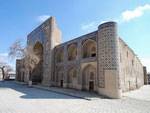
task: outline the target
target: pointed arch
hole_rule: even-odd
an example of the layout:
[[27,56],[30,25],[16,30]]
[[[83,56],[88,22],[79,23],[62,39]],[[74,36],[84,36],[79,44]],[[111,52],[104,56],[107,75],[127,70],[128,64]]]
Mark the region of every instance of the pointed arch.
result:
[[77,55],[77,44],[75,43],[71,44],[68,46],[68,60],[71,61],[76,59]]
[[33,47],[33,49],[34,55],[35,55],[39,58],[39,62],[38,63],[34,68],[31,74],[31,76],[33,83],[41,83],[43,78],[43,45],[39,42],[37,41]]
[[63,87],[64,77],[64,68],[62,67],[57,67],[56,70],[57,68],[56,77],[56,81],[58,84],[58,86]]
[[65,61],[64,60],[64,47],[60,47],[62,48],[57,48],[55,54],[55,58],[56,58],[55,62],[58,63]]
[[[95,85],[96,79],[96,67],[90,64],[89,64],[83,68],[82,75],[82,86],[83,90],[91,90],[90,87],[90,83],[93,82],[93,85]],[[92,91],[93,89],[94,91],[94,87],[95,86],[91,86],[93,87]]]
[[82,49],[82,56],[83,58],[96,57],[96,52],[97,46],[96,45],[96,41],[91,39],[87,39],[87,40],[83,42]]

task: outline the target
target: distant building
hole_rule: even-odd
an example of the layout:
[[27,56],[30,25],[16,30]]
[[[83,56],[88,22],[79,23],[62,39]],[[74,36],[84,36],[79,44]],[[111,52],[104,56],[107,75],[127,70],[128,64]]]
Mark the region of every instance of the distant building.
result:
[[147,70],[145,66],[143,66],[144,79],[144,83],[145,85],[148,84],[148,77]]
[[[102,24],[98,26],[97,30],[64,43],[61,42],[61,33],[56,24],[54,17],[51,17],[43,23],[28,35],[27,40],[27,45],[33,47],[33,50],[40,60],[39,64],[35,68],[33,72],[30,75],[32,79],[33,83],[41,84],[47,86],[56,86],[60,87],[77,89],[82,90],[94,91],[100,94],[105,95],[109,97],[116,98],[121,98],[123,92],[136,89],[144,85],[144,79],[143,66],[139,59],[133,51],[118,35],[118,28],[116,22],[107,22]],[[16,80],[20,81],[29,82],[29,72],[31,71],[24,68],[24,59],[22,60],[16,60]]]
[[3,76],[2,75],[2,71],[0,69],[0,80],[2,80]]
[[5,79],[10,80],[15,80],[16,74],[13,72],[9,72],[5,78]]
[[146,74],[148,75],[148,84],[150,84],[150,73]]

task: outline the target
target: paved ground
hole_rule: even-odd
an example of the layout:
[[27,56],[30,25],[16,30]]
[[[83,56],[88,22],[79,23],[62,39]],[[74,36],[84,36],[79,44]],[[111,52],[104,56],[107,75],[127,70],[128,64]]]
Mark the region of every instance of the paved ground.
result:
[[124,96],[129,97],[135,99],[141,100],[150,101],[150,85],[146,85],[137,90],[132,91],[125,93],[124,92]]
[[53,87],[46,87],[39,85],[33,85],[33,87],[41,89],[44,89],[52,92],[56,92],[57,93],[66,95],[74,97],[83,99],[88,100],[93,100],[101,98],[106,98],[106,96],[99,95],[93,92],[83,91],[78,90],[74,89],[65,88]]
[[[136,93],[128,94],[126,93],[124,98],[122,99],[106,99],[102,98],[96,99],[89,101],[84,99],[76,98],[74,97],[48,91],[35,88],[30,88],[25,85],[21,85],[17,84],[16,83],[11,81],[12,82],[0,82],[0,113],[150,113],[150,93],[149,95],[150,90],[150,86],[146,86],[141,89]],[[142,94],[144,98],[140,98],[142,97]],[[138,96],[139,94],[140,92],[140,96]]]

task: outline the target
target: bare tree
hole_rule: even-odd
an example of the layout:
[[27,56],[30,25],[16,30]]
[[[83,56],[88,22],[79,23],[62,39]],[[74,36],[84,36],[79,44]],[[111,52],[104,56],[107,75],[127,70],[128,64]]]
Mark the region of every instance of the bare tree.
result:
[[33,47],[28,45],[27,47],[24,47],[21,42],[21,40],[18,40],[16,41],[10,46],[9,51],[9,56],[12,58],[17,59],[21,59],[23,60],[23,64],[26,71],[27,69],[29,72],[29,78],[31,81],[31,74],[36,65],[38,64],[40,60],[38,56],[37,56],[33,50]]
[[16,58],[23,59],[21,58],[25,57],[25,48],[21,42],[21,40],[16,40],[9,48],[9,56],[12,58]]
[[3,79],[8,78],[8,76],[9,72],[13,71],[13,69],[10,65],[6,64],[8,63],[0,62],[0,69],[2,73],[2,79],[5,80]]

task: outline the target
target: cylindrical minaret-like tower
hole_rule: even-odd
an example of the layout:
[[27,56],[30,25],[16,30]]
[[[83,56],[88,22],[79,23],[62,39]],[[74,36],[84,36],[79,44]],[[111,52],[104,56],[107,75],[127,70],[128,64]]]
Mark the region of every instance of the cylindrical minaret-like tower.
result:
[[119,77],[120,76],[119,71],[119,41],[117,31],[117,23],[115,22],[106,22],[108,23],[101,24],[98,28],[98,75],[99,75],[98,79],[99,83],[98,81],[99,88],[98,89],[99,93],[107,96],[113,98],[120,98],[121,96],[120,80]]

